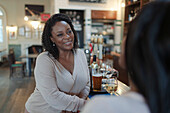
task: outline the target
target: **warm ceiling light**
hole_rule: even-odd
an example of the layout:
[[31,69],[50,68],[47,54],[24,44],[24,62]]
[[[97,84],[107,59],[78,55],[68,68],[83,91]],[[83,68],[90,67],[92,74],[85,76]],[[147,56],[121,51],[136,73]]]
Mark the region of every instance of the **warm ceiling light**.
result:
[[28,21],[28,17],[26,15],[24,18],[25,21]]
[[121,5],[121,7],[125,7],[125,3],[122,2]]

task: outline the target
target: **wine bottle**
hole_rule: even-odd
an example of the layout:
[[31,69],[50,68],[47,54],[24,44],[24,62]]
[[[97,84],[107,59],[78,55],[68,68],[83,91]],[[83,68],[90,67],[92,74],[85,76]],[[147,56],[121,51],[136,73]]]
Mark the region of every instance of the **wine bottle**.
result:
[[96,55],[93,55],[93,63],[91,65],[92,71],[92,75],[97,73],[98,71],[98,65],[96,61]]

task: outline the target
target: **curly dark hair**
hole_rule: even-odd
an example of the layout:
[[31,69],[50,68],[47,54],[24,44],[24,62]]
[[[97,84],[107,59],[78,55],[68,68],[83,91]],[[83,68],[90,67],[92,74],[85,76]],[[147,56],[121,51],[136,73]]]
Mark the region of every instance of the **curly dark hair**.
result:
[[56,23],[57,22],[63,21],[67,22],[70,26],[72,31],[73,31],[74,35],[74,40],[73,49],[75,52],[78,47],[78,43],[77,34],[75,30],[71,20],[66,14],[58,13],[59,14],[55,14],[49,18],[45,24],[45,25],[42,36],[42,43],[45,50],[46,51],[47,51],[56,59],[58,59],[59,55],[59,51],[57,47],[58,46],[53,46],[53,43],[50,38],[52,36],[51,31],[52,33],[52,28]]
[[150,109],[151,113],[170,113],[170,88],[169,90],[170,82],[170,2],[164,1],[156,1],[150,3],[143,7],[142,11],[139,14],[133,22],[131,23],[129,28],[127,37],[125,50],[126,62],[130,77],[138,89],[141,94],[145,97],[146,101],[147,102]]

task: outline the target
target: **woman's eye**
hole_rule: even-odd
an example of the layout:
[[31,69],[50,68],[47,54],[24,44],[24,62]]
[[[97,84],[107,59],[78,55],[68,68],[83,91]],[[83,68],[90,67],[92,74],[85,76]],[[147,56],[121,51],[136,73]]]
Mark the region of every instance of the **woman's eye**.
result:
[[68,30],[69,35],[71,33],[73,32],[70,30]]
[[63,34],[57,34],[57,37],[59,37],[63,36]]

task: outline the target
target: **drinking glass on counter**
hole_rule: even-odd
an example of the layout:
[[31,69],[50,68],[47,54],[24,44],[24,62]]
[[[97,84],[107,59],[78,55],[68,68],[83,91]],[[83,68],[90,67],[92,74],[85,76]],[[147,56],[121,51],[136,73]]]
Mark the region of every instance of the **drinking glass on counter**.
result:
[[103,77],[102,76],[100,73],[97,73],[92,75],[93,83],[93,90],[101,90],[102,80]]
[[101,64],[100,73],[102,73],[104,79],[105,78],[109,78],[113,76],[119,77],[117,76],[119,76],[119,72],[115,69],[109,65],[105,63],[103,63]]
[[111,94],[109,95],[114,95],[112,94],[119,95],[117,94],[116,93],[118,86],[118,80],[117,79],[119,75],[118,71],[109,65],[104,63],[103,62],[100,69],[100,73],[102,73],[103,77],[103,81],[102,79],[103,84],[102,85],[105,90],[109,93]]
[[109,95],[113,95],[113,94],[117,95],[116,91],[117,91],[118,86],[118,82],[117,77],[113,76],[115,77],[108,78],[105,85],[105,90],[109,93],[111,94]]

